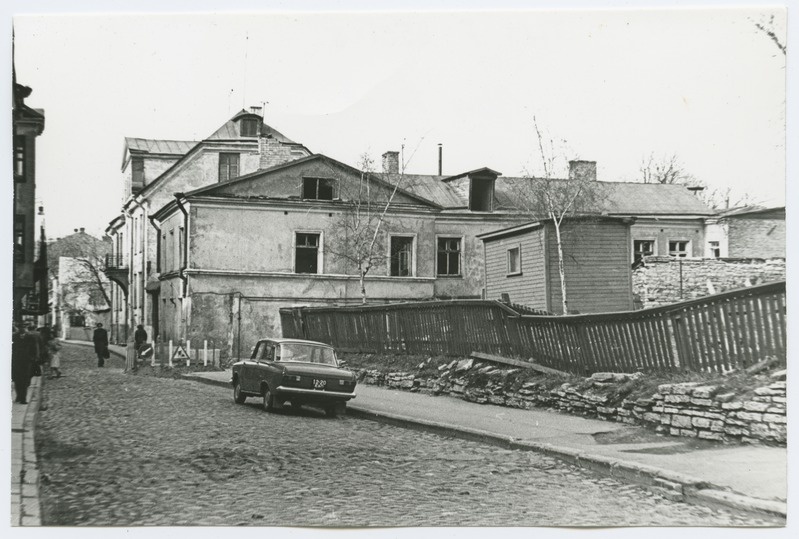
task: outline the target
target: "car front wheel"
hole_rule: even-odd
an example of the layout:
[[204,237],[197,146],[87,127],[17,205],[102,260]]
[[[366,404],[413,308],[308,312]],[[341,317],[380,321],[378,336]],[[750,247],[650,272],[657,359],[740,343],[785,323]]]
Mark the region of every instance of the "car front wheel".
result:
[[273,411],[275,407],[274,404],[274,397],[269,387],[265,385],[262,389],[263,404],[262,405],[264,410],[268,412]]
[[237,404],[242,404],[246,401],[246,396],[242,393],[239,381],[237,379],[234,383],[233,393],[234,397],[234,402]]

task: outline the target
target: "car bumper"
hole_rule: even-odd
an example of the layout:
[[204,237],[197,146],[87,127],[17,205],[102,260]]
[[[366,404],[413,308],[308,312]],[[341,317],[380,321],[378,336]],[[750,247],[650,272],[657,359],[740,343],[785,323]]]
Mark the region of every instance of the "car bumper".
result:
[[279,386],[275,389],[275,393],[279,394],[300,395],[310,397],[314,399],[348,400],[356,397],[355,393],[350,393],[331,391],[325,391],[290,387],[284,386]]

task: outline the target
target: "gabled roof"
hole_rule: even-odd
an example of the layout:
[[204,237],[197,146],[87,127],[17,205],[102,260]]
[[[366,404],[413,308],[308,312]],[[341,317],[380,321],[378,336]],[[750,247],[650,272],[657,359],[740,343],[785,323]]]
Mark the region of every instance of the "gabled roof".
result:
[[[362,171],[320,153],[308,156],[277,165],[248,174],[226,182],[209,185],[184,194],[185,197],[201,195],[206,196],[212,196],[220,194],[232,185],[249,182],[278,171],[300,166],[313,161],[321,161],[331,166],[342,170],[353,175],[360,175]],[[440,207],[435,202],[400,187],[396,191],[427,206]],[[394,185],[386,181],[378,175],[372,173],[371,180],[393,191]]]
[[205,140],[230,140],[237,139],[255,141],[258,137],[241,137],[237,121],[243,117],[251,117],[261,120],[261,126],[260,135],[273,138],[284,144],[298,144],[270,126],[264,123],[259,115],[242,110],[225,123]]
[[482,175],[501,176],[501,172],[498,172],[486,167],[465,172],[452,176],[445,177],[441,180],[445,182],[463,177],[474,175]]
[[[654,184],[595,181],[598,188],[597,211],[613,215],[656,215],[711,216],[714,212],[689,190],[685,186],[672,184]],[[464,192],[452,187],[448,181],[477,171],[446,177],[432,175],[405,175],[404,185],[407,190],[430,200],[447,209],[467,208],[469,203]],[[540,178],[500,177],[495,182],[495,195],[498,210],[512,211],[517,208],[518,192],[525,189],[525,184],[532,184],[547,181]],[[573,180],[553,178],[552,182],[568,182]],[[478,169],[487,171],[492,169]]]

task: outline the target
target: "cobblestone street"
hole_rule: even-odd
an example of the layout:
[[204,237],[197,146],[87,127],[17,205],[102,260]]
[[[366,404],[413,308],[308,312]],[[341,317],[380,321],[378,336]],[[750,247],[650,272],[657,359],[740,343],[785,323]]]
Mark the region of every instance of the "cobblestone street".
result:
[[47,526],[176,526],[180,525],[331,526],[634,526],[751,526],[780,524],[765,517],[749,517],[668,500],[649,491],[577,469],[536,453],[509,450],[348,417],[331,419],[310,408],[269,414],[260,409],[260,399],[249,399],[245,405],[234,405],[231,391],[184,380],[125,375],[118,356],[99,369],[91,349],[67,344],[62,353],[63,378],[47,380],[44,391],[47,409],[40,412],[36,438],[40,462],[43,524]]

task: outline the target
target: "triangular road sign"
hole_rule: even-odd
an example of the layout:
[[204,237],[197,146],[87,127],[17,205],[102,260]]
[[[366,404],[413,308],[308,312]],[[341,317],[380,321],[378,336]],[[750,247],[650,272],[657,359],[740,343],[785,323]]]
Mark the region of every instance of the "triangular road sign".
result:
[[188,355],[183,347],[184,346],[178,345],[180,346],[177,346],[173,353],[172,358],[173,360],[178,359],[176,360],[185,359],[189,359]]

